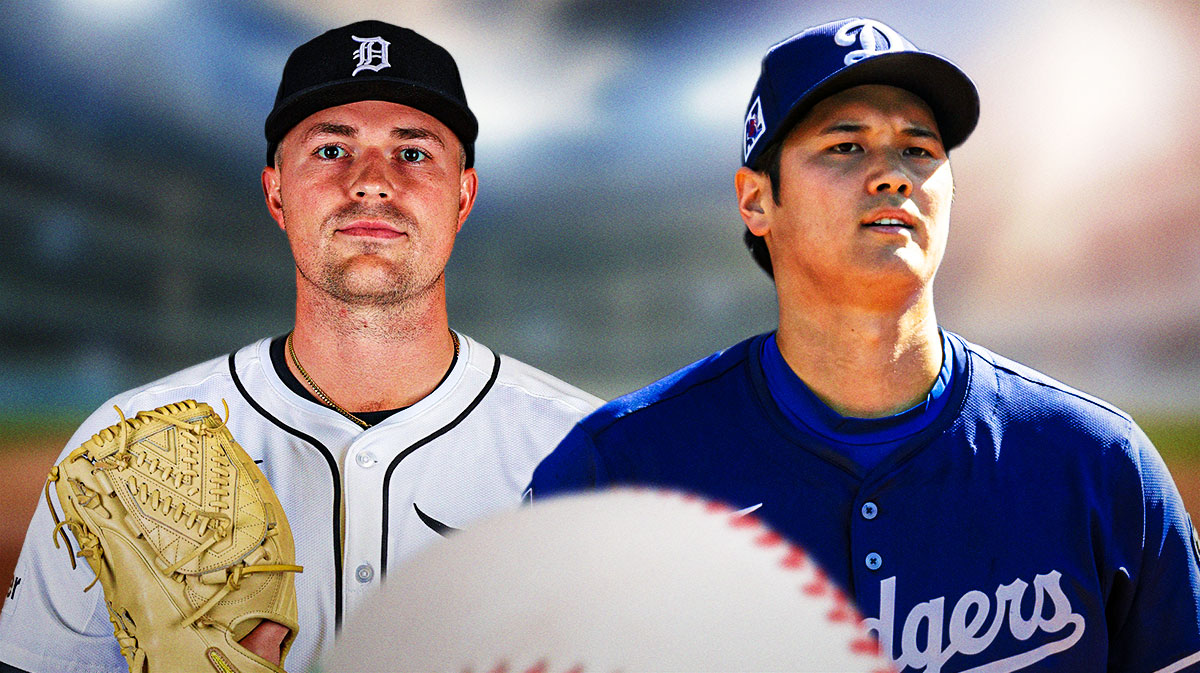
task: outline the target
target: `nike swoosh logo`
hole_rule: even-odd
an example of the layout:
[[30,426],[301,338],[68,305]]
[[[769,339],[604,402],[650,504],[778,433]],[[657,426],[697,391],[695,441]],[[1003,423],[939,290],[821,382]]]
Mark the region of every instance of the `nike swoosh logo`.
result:
[[763,503],[759,503],[754,505],[737,511],[733,513],[733,516],[744,516],[749,514],[757,510],[762,507]]
[[414,501],[413,507],[420,520],[432,530],[443,537],[447,537],[451,534],[458,532],[460,530],[443,523],[421,511]]

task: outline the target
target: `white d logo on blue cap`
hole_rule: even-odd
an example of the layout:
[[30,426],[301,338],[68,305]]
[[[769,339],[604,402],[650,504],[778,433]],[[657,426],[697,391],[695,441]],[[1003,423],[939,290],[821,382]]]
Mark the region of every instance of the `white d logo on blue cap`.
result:
[[[844,59],[845,66],[851,65],[865,58],[882,53],[906,50],[904,38],[888,26],[877,21],[866,19],[857,19],[844,24],[835,35],[835,43],[841,46],[851,46],[857,42],[863,48],[849,52]],[[881,35],[885,40],[880,40]]]
[[390,66],[388,59],[388,48],[391,44],[381,37],[360,38],[352,35],[352,39],[360,43],[358,49],[353,53],[358,65],[350,76],[354,76],[363,70],[377,71]]

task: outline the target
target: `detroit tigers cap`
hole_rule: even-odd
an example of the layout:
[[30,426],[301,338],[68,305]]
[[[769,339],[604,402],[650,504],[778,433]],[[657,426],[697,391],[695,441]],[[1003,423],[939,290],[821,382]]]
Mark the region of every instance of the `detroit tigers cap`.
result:
[[412,30],[380,21],[370,20],[354,23],[328,31],[296,48],[286,62],[274,106],[266,120],[267,165],[273,166],[276,147],[289,130],[308,116],[322,109],[364,100],[380,100],[404,104],[433,116],[453,131],[464,147],[467,167],[473,166],[475,141],[479,124],[468,106],[456,62],[448,51]]
[[932,110],[947,151],[964,142],[977,125],[980,107],[976,87],[966,74],[945,58],[920,49],[887,25],[871,19],[849,18],[810,28],[771,47],[763,59],[759,78],[750,99],[745,119],[742,161],[744,166],[753,166],[765,149],[775,142],[782,142],[789,130],[819,101],[851,87],[868,84],[892,85],[907,90],[922,98]]

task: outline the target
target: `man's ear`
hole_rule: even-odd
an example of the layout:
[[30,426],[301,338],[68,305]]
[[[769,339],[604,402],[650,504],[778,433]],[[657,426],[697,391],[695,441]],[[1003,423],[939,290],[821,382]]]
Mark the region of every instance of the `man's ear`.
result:
[[278,168],[270,166],[265,166],[261,174],[262,187],[267,207],[270,215],[281,229],[286,231],[283,214],[283,209]]
[[477,194],[478,182],[477,174],[474,168],[468,168],[463,171],[460,177],[460,187],[458,217],[458,230],[460,231],[467,217],[472,209]]
[[745,167],[740,167],[735,174],[735,187],[737,196],[738,210],[749,231],[757,236],[765,236],[770,229],[767,211],[769,205],[773,205],[771,185],[768,176]]

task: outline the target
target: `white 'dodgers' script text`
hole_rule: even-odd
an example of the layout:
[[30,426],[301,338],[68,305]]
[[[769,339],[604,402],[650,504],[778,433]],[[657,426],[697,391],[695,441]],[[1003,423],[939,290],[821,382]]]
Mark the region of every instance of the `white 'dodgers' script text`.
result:
[[[880,584],[880,617],[864,619],[863,625],[876,634],[884,652],[894,657],[898,669],[910,668],[927,673],[939,673],[946,661],[956,654],[973,655],[985,651],[993,642],[1006,622],[1012,637],[1025,642],[1039,632],[1055,634],[1072,625],[1072,630],[1063,637],[972,670],[985,670],[989,673],[1004,673],[1020,670],[1075,645],[1083,635],[1085,624],[1083,616],[1075,613],[1060,585],[1061,572],[1054,571],[1034,576],[1033,608],[1028,618],[1022,616],[1021,604],[1029,584],[1021,579],[996,587],[994,611],[991,596],[981,591],[968,591],[953,606],[947,631],[945,620],[945,596],[915,605],[904,620],[900,636],[900,653],[897,658],[894,645],[896,577],[886,578]],[[923,649],[918,642],[918,634],[923,621],[927,635]],[[1051,617],[1043,616],[1047,602],[1054,607]],[[991,623],[984,629],[991,615]]]

